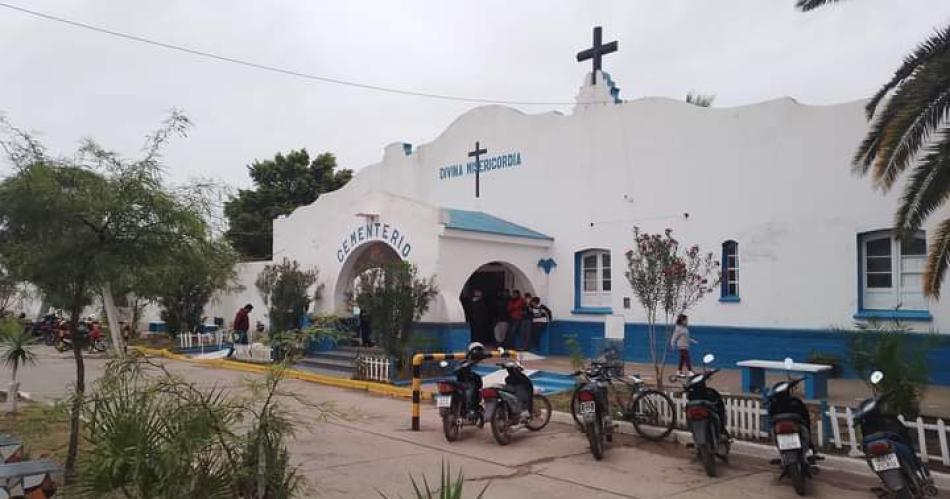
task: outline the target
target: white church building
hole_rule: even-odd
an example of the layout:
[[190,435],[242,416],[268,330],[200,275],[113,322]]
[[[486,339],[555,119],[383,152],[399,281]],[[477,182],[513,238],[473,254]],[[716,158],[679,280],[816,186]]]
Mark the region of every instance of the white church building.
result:
[[[815,351],[847,358],[848,331],[855,321],[899,322],[920,332],[950,330],[950,302],[929,302],[920,291],[929,226],[912,241],[897,242],[891,229],[900,187],[885,195],[851,171],[851,157],[868,128],[863,101],[824,106],[805,105],[789,98],[730,108],[702,107],[664,97],[623,101],[609,75],[597,69],[585,76],[572,112],[529,114],[501,105],[477,107],[461,115],[427,144],[395,143],[385,147],[381,162],[362,168],[347,185],[274,222],[273,258],[289,258],[318,269],[325,291],[314,312],[350,313],[347,298],[360,268],[398,258],[413,263],[421,276],[434,276],[439,290],[418,330],[447,352],[461,349],[471,338],[460,297],[478,287],[489,293],[505,287],[540,296],[555,318],[542,339],[541,354],[565,354],[565,339],[574,337],[590,355],[608,339],[623,341],[627,360],[646,359],[645,314],[625,277],[626,253],[633,243],[633,228],[659,233],[670,227],[680,242],[697,245],[721,258],[724,285],[690,311],[692,330],[701,350],[715,352],[724,364],[750,358],[806,360]],[[264,309],[252,283],[262,263],[241,266],[247,292],[223,298],[214,308],[228,320],[244,302],[255,303],[258,319]],[[932,362],[950,361],[950,347],[933,349]],[[468,153],[480,146],[478,186],[475,159]],[[934,372],[935,381],[950,383],[950,374]]]

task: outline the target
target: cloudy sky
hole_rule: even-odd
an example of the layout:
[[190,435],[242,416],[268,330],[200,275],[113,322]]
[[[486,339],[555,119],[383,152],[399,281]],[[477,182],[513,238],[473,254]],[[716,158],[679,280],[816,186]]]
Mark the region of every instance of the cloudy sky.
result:
[[[605,67],[621,88],[625,100],[654,95],[681,98],[691,89],[716,94],[715,106],[736,106],[789,95],[808,104],[826,104],[865,98],[890,76],[904,55],[935,28],[950,22],[950,0],[854,0],[806,14],[795,11],[792,0],[644,0],[592,1],[544,0],[413,1],[209,0],[0,0],[4,3],[155,40],[304,73],[415,91],[502,100],[571,102],[590,65],[575,63],[574,54],[589,45],[592,25],[603,25],[606,40],[619,40],[620,52],[606,58]],[[246,164],[294,148],[334,152],[342,165],[356,169],[380,160],[384,145],[398,140],[418,144],[432,140],[451,120],[475,104],[387,94],[317,82],[206,59],[92,32],[0,7],[0,111],[17,126],[38,131],[52,150],[67,154],[87,135],[129,156],[137,154],[145,133],[155,128],[172,107],[182,109],[196,124],[189,137],[171,144],[166,155],[172,177],[181,183],[195,177],[213,177],[235,186],[247,186]],[[528,112],[569,111],[570,106],[516,106]]]

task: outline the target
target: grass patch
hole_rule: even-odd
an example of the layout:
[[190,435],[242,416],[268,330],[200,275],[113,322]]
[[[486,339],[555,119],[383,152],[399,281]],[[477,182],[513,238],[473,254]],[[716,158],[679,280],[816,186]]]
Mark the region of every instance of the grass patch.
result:
[[19,406],[17,413],[13,414],[4,412],[0,416],[0,432],[19,439],[23,442],[25,458],[31,459],[48,458],[60,463],[65,462],[68,444],[69,433],[68,418],[65,410],[44,404],[22,401]]

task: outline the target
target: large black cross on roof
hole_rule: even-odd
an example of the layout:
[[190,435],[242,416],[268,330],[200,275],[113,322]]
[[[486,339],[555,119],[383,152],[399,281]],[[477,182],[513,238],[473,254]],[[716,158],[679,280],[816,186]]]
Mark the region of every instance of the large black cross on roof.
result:
[[468,157],[475,157],[475,197],[478,198],[480,197],[480,156],[487,153],[487,149],[481,147],[479,141],[476,141],[475,150],[469,152]]
[[596,77],[597,71],[601,70],[602,56],[614,52],[618,51],[618,41],[613,41],[606,44],[602,44],[602,27],[598,26],[593,28],[593,43],[592,47],[577,53],[577,61],[581,62],[585,60],[591,59],[593,68],[592,73],[592,85],[596,83]]

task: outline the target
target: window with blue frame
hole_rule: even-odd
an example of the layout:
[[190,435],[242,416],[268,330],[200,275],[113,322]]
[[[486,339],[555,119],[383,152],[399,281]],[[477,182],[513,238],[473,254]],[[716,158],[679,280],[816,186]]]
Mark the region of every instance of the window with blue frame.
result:
[[574,313],[610,313],[612,285],[611,256],[610,251],[605,249],[590,249],[575,253],[575,300]]
[[929,317],[927,300],[923,293],[923,277],[927,251],[925,234],[921,232],[898,239],[892,230],[867,232],[858,236],[859,284],[859,306],[858,317],[888,318],[875,316],[872,312],[886,312],[897,318],[905,314],[908,319],[916,318],[915,313],[922,318]]
[[729,239],[722,244],[721,273],[721,301],[739,301],[739,288],[738,275],[739,269],[738,242]]

